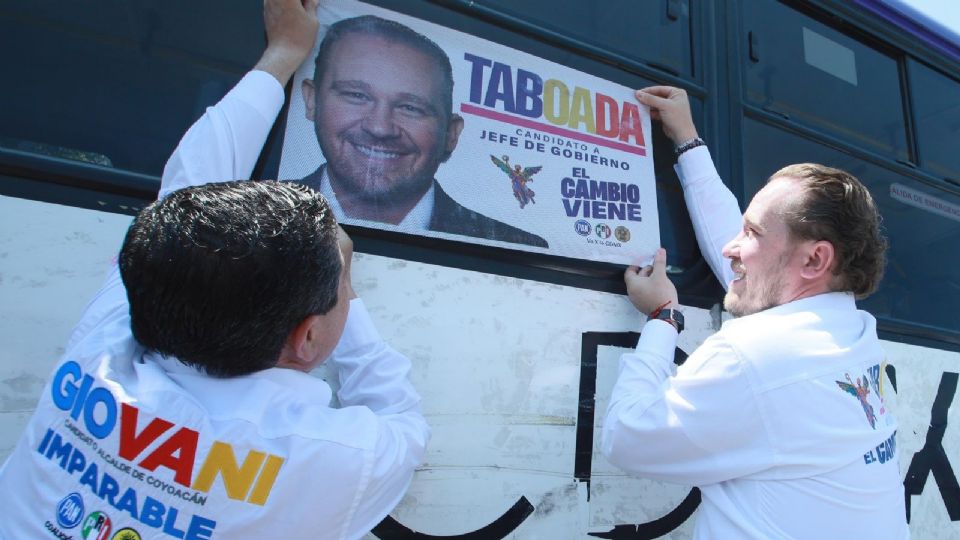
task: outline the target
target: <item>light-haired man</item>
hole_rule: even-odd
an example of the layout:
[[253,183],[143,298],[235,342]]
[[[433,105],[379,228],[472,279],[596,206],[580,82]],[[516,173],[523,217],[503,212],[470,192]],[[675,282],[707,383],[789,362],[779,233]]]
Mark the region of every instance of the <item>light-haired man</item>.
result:
[[603,452],[611,462],[628,471],[651,478],[699,486],[703,497],[695,532],[696,539],[845,539],[854,536],[903,539],[909,536],[896,451],[897,423],[884,399],[890,397],[874,317],[856,308],[855,302],[876,290],[884,269],[886,241],[880,233],[878,212],[868,190],[847,172],[815,164],[792,165],[775,172],[741,215],[735,198],[723,184],[693,124],[685,91],[669,87],[652,87],[637,92],[639,101],[649,106],[678,150],[678,171],[702,253],[727,290],[723,305],[735,317],[709,338],[672,374],[674,348],[683,325],[675,288],[665,273],[666,252],[659,250],[651,266],[627,269],[625,278],[630,299],[648,318],[635,351],[624,355],[603,428]]

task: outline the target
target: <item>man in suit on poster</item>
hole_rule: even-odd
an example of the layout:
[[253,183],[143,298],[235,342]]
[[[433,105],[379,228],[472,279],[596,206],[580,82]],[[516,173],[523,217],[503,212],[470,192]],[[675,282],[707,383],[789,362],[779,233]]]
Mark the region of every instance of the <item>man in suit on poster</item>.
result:
[[301,181],[324,194],[338,217],[394,224],[408,230],[427,230],[548,248],[545,239],[465,208],[444,192],[434,176],[440,164],[447,160],[456,147],[465,120],[452,110],[453,73],[448,56],[432,40],[399,23],[373,16],[361,16],[342,20],[330,26],[319,47],[313,79],[305,79],[302,84],[307,119],[314,123],[317,140],[327,161]]

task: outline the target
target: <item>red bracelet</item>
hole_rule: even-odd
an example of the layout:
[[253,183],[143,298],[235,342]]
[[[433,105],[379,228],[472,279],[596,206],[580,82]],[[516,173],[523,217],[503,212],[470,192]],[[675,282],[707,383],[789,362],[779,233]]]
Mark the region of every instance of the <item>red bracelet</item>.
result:
[[672,302],[668,300],[668,301],[658,307],[652,312],[648,315],[648,319],[650,320],[654,319],[661,313],[663,309],[671,303]]

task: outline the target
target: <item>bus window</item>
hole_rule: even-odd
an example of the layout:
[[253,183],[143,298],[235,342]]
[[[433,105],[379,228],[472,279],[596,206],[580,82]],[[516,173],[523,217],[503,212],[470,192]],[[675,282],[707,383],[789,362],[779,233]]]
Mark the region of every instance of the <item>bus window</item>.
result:
[[758,0],[743,3],[744,39],[744,84],[748,103],[842,138],[856,145],[895,159],[908,160],[905,124],[898,65],[895,59],[774,0]]
[[262,36],[262,3],[225,1],[193,3],[132,3],[119,0],[97,3],[20,0],[0,4],[0,45],[5,52],[5,76],[0,92],[0,148],[150,175],[159,176],[166,160],[187,127],[230,89],[257,59],[264,45],[263,40],[227,39],[223,36]]
[[481,0],[475,3],[487,6],[568,36],[628,57],[638,56],[655,66],[678,75],[690,78],[693,74],[691,44],[690,8],[687,0],[672,0],[664,2],[638,2],[631,0],[612,0],[599,5],[589,2],[567,2],[561,10],[553,0],[528,0],[521,2],[506,0]]
[[886,272],[879,291],[858,304],[882,320],[912,333],[956,342],[960,341],[960,313],[956,309],[960,304],[960,252],[955,247],[960,244],[960,195],[934,187],[913,178],[901,175],[874,164],[752,119],[744,119],[744,180],[747,199],[759,190],[770,175],[787,163],[816,162],[846,170],[857,177],[870,189],[882,216],[884,229],[890,243]]
[[956,151],[960,142],[960,83],[912,60],[908,64],[908,69],[919,152],[920,165],[936,176],[960,182],[960,154]]

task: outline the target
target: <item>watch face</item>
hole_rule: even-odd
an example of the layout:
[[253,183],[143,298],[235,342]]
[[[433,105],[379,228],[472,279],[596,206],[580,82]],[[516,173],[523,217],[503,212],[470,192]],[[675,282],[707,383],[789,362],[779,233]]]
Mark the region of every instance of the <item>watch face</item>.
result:
[[678,332],[682,331],[684,328],[684,318],[682,312],[672,309],[665,309],[658,314],[657,319],[672,321],[676,324]]

